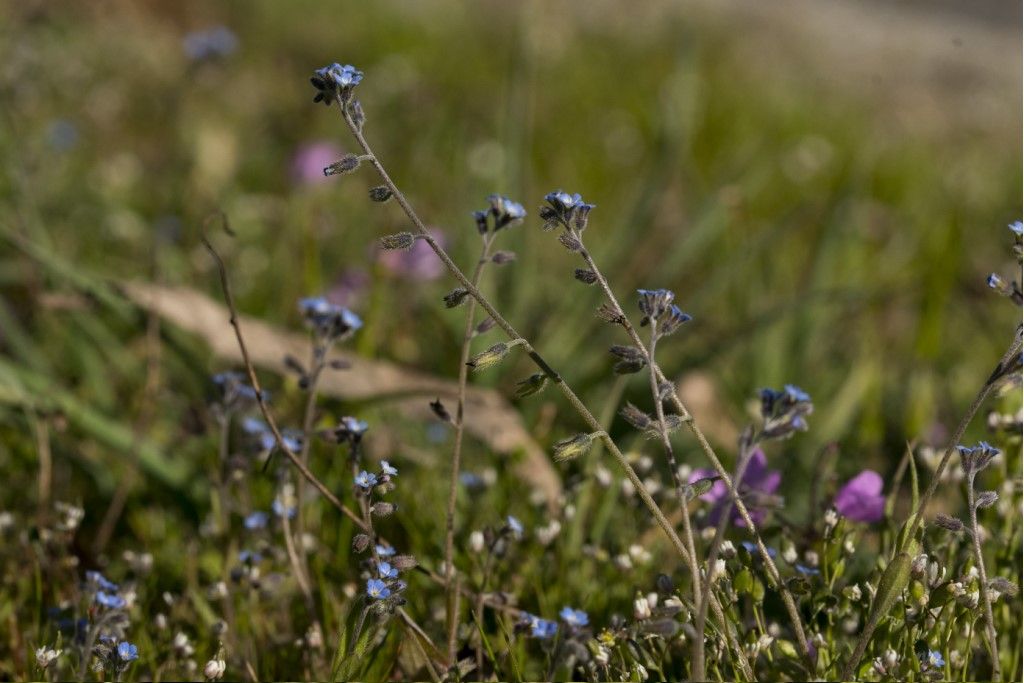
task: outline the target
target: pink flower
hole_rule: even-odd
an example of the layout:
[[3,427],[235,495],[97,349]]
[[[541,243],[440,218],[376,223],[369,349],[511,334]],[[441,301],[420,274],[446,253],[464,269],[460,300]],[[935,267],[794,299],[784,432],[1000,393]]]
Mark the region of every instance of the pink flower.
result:
[[882,494],[883,480],[880,474],[871,470],[864,470],[844,485],[839,491],[834,501],[834,505],[838,513],[854,521],[870,523],[879,521],[884,514],[885,498]]
[[[396,276],[415,281],[431,281],[440,278],[445,272],[444,265],[425,240],[420,239],[415,241],[411,249],[407,250],[401,250],[381,251],[378,257],[379,262],[390,272]],[[437,242],[443,247],[446,242],[444,234],[438,230],[432,228],[430,232]]]
[[[743,500],[754,523],[760,525],[768,513],[765,505],[781,484],[781,472],[767,469],[767,460],[763,451],[758,447],[752,454],[738,486],[738,492]],[[716,525],[731,501],[726,484],[720,479],[715,481],[711,489],[699,498],[714,504],[707,518],[708,525]],[[715,476],[716,472],[709,469],[697,469],[690,475],[690,483],[705,478]],[[736,526],[745,527],[746,523],[732,505],[731,520]]]
[[346,152],[336,144],[328,141],[316,141],[302,145],[298,148],[293,156],[291,164],[291,173],[293,181],[299,185],[317,184],[327,181],[328,177],[324,176],[323,169],[342,158]]

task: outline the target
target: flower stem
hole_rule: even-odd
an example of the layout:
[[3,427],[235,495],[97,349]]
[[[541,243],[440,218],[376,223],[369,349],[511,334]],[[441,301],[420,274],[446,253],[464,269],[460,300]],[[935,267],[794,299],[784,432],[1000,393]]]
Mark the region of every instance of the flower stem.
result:
[[[447,647],[449,666],[455,665],[456,657],[456,638],[458,622],[458,604],[454,565],[454,523],[457,500],[462,447],[464,432],[464,412],[469,368],[468,364],[474,327],[474,315],[476,311],[476,300],[472,297],[467,303],[464,332],[460,356],[459,367],[458,392],[454,428],[454,439],[446,514],[445,561],[445,583],[447,596]],[[484,236],[479,258],[472,274],[471,281],[474,286],[478,286],[494,237],[489,234]]]
[[991,602],[988,593],[988,583],[977,519],[977,509],[975,497],[975,479],[977,472],[972,468],[968,474],[967,493],[971,534],[976,565],[979,573],[980,590],[979,591],[984,609],[985,627],[985,635],[991,655],[992,667],[992,681],[1001,681],[1001,668],[999,660],[998,640],[995,628]]

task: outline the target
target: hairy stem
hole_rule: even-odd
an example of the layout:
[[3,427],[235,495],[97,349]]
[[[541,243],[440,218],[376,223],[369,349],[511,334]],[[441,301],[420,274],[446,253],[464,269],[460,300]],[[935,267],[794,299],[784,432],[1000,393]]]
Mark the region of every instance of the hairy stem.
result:
[[[459,477],[464,429],[464,412],[469,368],[468,364],[474,327],[474,315],[476,311],[476,300],[472,298],[467,303],[464,332],[460,356],[457,402],[454,429],[454,439],[446,514],[445,561],[445,582],[448,599],[447,629],[449,666],[454,665],[456,656],[456,637],[458,621],[456,589],[454,579],[454,524],[459,482]],[[483,236],[481,251],[471,279],[473,286],[478,286],[494,237],[489,234]]]
[[967,488],[967,493],[971,534],[976,565],[979,573],[980,589],[979,591],[984,609],[985,625],[985,634],[991,655],[992,667],[992,680],[1001,681],[1001,668],[999,658],[998,641],[991,603],[988,593],[988,580],[984,560],[978,526],[975,485],[975,479],[977,472],[972,468],[968,475]]
[[[309,457],[313,434],[313,426],[316,414],[316,404],[319,381],[325,366],[326,350],[320,346],[319,342],[313,342],[311,353],[311,367],[308,379],[307,398],[303,416],[303,438],[299,455],[302,464],[308,468],[309,464]],[[308,566],[305,553],[302,549],[302,541],[306,527],[304,506],[306,481],[304,477],[298,476],[296,489],[297,507],[295,536],[298,540],[299,552],[299,570],[305,574],[305,582],[309,582]]]
[[[585,405],[563,379],[493,306],[470,281],[430,233],[407,199],[390,177],[366,140],[360,128],[354,121],[339,96],[337,100],[344,120],[362,150],[369,158],[372,166],[419,233],[453,276],[494,320],[497,325],[513,340],[519,340],[525,352],[537,366],[559,389],[579,415],[593,432],[601,432],[601,439],[633,485],[641,499],[680,557],[687,562],[689,553],[670,522],[646,489],[636,472],[625,456]],[[717,617],[721,619],[731,645],[737,652],[744,675],[751,680],[753,676],[747,661],[733,633],[726,627],[720,603],[716,599],[712,605]]]
[[[771,578],[780,592],[795,635],[800,644],[801,650],[813,673],[816,667],[795,600],[781,579],[781,575],[746,507],[739,495],[735,484],[691,414],[678,395],[674,383],[669,383],[672,388],[668,398],[677,412],[682,416],[688,428],[697,440],[702,451],[726,486],[729,494],[754,541]],[[596,276],[597,281],[614,311],[618,314],[620,323],[657,376],[659,384],[667,383],[667,378],[650,356],[636,329],[630,322],[607,281],[585,247],[580,253]],[[582,245],[582,234],[577,232],[576,236]]]
[[[1006,369],[1011,361],[1021,349],[1021,339],[1022,327],[1018,326],[1013,340],[994,371],[984,383],[965,413],[949,441],[943,456],[918,504],[905,528],[901,543],[894,549],[893,557],[906,550],[922,524],[924,512],[936,490],[947,465],[968,426],[988,396],[994,388],[1000,375],[1000,371]],[[877,624],[867,623],[860,635],[853,651],[843,668],[842,676],[843,680],[850,680],[864,653]]]
[[[654,363],[658,333],[658,321],[652,321],[649,351],[648,350],[650,387],[660,434],[682,514],[684,536],[689,552],[689,567],[695,605],[703,605],[702,596],[710,593],[712,585],[711,564],[708,565],[708,572],[703,590],[689,512],[687,496],[684,486],[679,477],[679,471],[667,427],[662,399]],[[703,626],[701,621],[696,630],[698,635],[694,639],[690,678],[695,681],[704,681],[706,677]]]

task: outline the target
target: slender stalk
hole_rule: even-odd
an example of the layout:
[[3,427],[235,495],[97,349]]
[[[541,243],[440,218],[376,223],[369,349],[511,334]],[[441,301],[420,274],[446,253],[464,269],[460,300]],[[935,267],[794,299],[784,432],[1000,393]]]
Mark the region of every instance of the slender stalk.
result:
[[[667,428],[664,409],[654,364],[658,334],[658,321],[651,321],[650,345],[648,353],[650,373],[650,387],[661,438],[678,498],[683,521],[684,535],[689,553],[689,566],[695,605],[703,605],[702,595],[710,594],[713,579],[711,574],[712,564],[708,564],[708,572],[703,590],[689,512],[686,492],[679,476],[678,466]],[[706,675],[703,628],[703,622],[696,629],[697,635],[693,644],[693,659],[691,663],[691,679],[697,681],[705,681]]]
[[[467,302],[465,322],[459,365],[458,393],[454,428],[455,432],[446,513],[445,564],[445,580],[448,610],[447,609],[448,658],[450,667],[455,663],[456,651],[456,637],[458,620],[456,590],[454,579],[454,523],[458,492],[462,447],[464,432],[464,412],[469,368],[468,364],[474,327],[474,315],[476,311],[476,300],[472,298]],[[478,286],[493,240],[493,234],[487,234],[483,236],[481,251],[471,278],[472,284]]]
[[[899,546],[894,549],[893,557],[906,550],[921,524],[925,510],[936,490],[946,467],[957,445],[959,445],[968,426],[1011,362],[1020,351],[1022,340],[1022,326],[1018,325],[1014,338],[993,372],[982,386],[965,413],[949,441],[943,456],[918,504],[905,528],[906,531]],[[859,664],[877,624],[868,623],[862,632],[850,657],[843,668],[842,680],[850,680],[854,671]]]
[[[303,416],[303,437],[299,454],[301,462],[308,468],[313,432],[313,426],[316,415],[316,401],[319,382],[325,365],[326,351],[318,341],[313,343],[311,353],[311,363],[307,389],[308,394]],[[306,527],[304,506],[306,481],[302,476],[297,477],[296,495],[297,503],[295,536],[298,542],[299,552],[299,568],[305,575],[305,581],[309,582],[306,554],[302,548],[302,540],[304,536]]]
[[[813,673],[816,667],[795,600],[782,580],[781,575],[746,507],[739,495],[735,484],[691,414],[678,395],[674,383],[669,383],[663,372],[650,356],[636,329],[630,322],[607,281],[588,251],[583,247],[581,254],[591,270],[595,273],[598,283],[613,309],[619,315],[619,322],[657,375],[659,384],[668,383],[672,388],[668,398],[677,412],[682,416],[688,428],[697,440],[702,451],[726,486],[729,494],[754,541],[770,577],[780,592],[794,632],[806,661]],[[582,234],[576,231],[575,235],[582,245]]]
[[999,659],[998,640],[995,628],[991,602],[988,593],[988,582],[978,527],[975,485],[976,470],[972,469],[968,472],[967,493],[971,534],[976,565],[979,572],[980,589],[979,591],[984,609],[985,625],[985,634],[991,655],[992,665],[992,680],[1001,681],[1001,667]]
[[[459,268],[431,234],[402,192],[390,177],[347,110],[344,102],[339,96],[337,100],[343,118],[360,147],[379,176],[419,233],[453,276],[494,320],[497,325],[512,339],[520,343],[526,353],[537,366],[559,389],[571,405],[593,432],[601,432],[601,438],[605,446],[622,468],[643,502],[678,554],[686,562],[689,553],[671,524],[644,486],[632,465],[589,410],[562,378],[495,308],[480,292]],[[723,621],[723,626],[732,647],[737,651],[744,676],[752,680],[753,674],[740,646],[726,624],[720,603],[715,599],[712,605],[717,617]]]
[[277,448],[283,452],[305,479],[311,483],[331,505],[365,531],[366,525],[359,516],[339,500],[308,468],[297,454],[288,447],[266,401],[241,329],[237,310],[224,261],[204,234],[200,239],[216,262],[223,291],[230,315],[229,321],[234,330],[248,378],[256,394],[257,404],[275,439]]

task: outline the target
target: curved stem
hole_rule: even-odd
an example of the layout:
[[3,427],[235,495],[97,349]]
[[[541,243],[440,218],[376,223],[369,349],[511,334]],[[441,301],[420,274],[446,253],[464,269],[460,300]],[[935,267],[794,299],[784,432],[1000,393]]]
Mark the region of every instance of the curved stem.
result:
[[[453,276],[494,320],[496,324],[513,340],[520,344],[526,353],[537,366],[559,389],[574,409],[593,432],[600,432],[600,439],[630,480],[641,500],[683,561],[688,562],[688,550],[665,515],[650,494],[626,457],[602,427],[594,416],[562,378],[495,308],[491,303],[466,276],[431,234],[402,192],[390,177],[347,110],[340,95],[337,99],[343,119],[362,150],[379,176],[419,233]],[[725,630],[732,646],[737,650],[744,675],[750,680],[753,675],[739,645],[726,625]],[[718,618],[725,619],[720,604],[716,598],[712,605]]]
[[[968,426],[988,396],[994,388],[1001,374],[1020,351],[1022,326],[1018,325],[1013,340],[994,371],[984,383],[965,413],[949,441],[942,459],[935,471],[924,494],[919,499],[918,504],[905,528],[905,532],[899,545],[895,548],[893,557],[906,550],[923,522],[924,511],[936,490],[946,467],[957,445],[959,445]],[[864,653],[877,625],[877,620],[873,623],[867,623],[860,635],[853,652],[843,668],[842,676],[843,680],[850,680]]]

